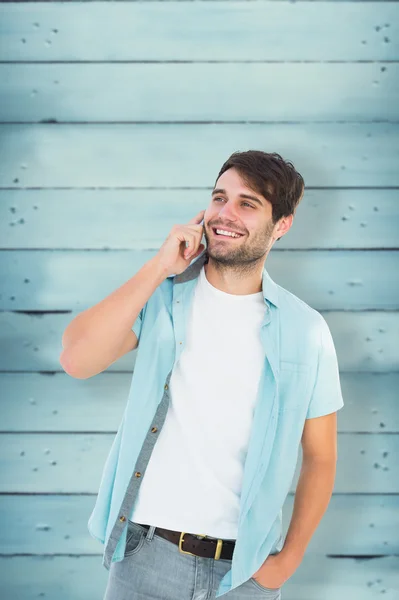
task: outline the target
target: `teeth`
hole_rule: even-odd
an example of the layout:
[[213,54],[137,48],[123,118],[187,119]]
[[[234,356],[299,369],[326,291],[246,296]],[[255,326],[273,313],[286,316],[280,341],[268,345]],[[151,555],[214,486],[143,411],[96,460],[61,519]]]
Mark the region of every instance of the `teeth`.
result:
[[219,234],[226,235],[232,237],[241,237],[241,236],[231,232],[225,231],[220,229],[216,229],[216,232]]

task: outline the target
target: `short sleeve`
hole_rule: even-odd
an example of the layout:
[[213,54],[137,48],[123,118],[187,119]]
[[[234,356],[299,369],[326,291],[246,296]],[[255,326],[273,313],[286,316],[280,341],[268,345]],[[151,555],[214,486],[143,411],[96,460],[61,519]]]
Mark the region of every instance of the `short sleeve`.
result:
[[140,312],[134,323],[132,327],[132,330],[135,334],[138,340],[140,339],[140,335],[142,326],[142,321],[143,319],[144,307]]
[[320,315],[321,319],[320,324],[320,342],[316,378],[311,398],[306,417],[306,419],[326,415],[341,409],[344,405],[339,374],[339,369],[336,352],[332,336],[329,328],[323,316]]

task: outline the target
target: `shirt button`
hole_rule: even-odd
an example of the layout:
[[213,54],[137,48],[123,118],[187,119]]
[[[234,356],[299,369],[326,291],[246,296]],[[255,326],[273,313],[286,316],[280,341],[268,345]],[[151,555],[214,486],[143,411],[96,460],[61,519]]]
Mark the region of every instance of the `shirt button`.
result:
[[141,477],[141,473],[139,472],[135,472],[135,477]]
[[121,515],[119,519],[122,523],[123,522],[126,520],[126,517],[122,515],[122,517]]
[[165,384],[164,389],[167,390],[168,388],[168,384]]
[[152,426],[151,432],[155,433],[155,431],[156,433],[158,429],[155,425],[153,428]]

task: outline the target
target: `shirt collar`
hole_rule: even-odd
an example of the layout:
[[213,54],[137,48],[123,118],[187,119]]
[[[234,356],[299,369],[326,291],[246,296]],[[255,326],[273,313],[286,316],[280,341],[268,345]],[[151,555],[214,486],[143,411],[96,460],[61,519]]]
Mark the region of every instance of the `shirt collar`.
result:
[[[193,263],[192,263],[181,273],[176,275],[172,275],[173,283],[176,284],[187,282],[197,278],[200,272],[205,263],[207,263],[209,259],[206,248],[196,259]],[[271,277],[264,266],[262,277],[262,289],[265,302],[267,303],[271,302],[274,306],[279,307],[279,302],[278,287]]]

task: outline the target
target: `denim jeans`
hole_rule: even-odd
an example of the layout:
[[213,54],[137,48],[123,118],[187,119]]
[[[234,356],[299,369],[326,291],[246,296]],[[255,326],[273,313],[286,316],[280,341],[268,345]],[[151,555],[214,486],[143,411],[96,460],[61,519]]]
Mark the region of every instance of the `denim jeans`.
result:
[[[199,557],[181,553],[177,545],[154,533],[155,527],[151,526],[148,530],[139,524],[129,521],[124,560],[111,563],[106,591],[103,600],[207,600],[214,599],[221,580],[231,566],[231,560]],[[252,578],[223,595],[228,600],[281,600],[281,589],[265,588]]]

